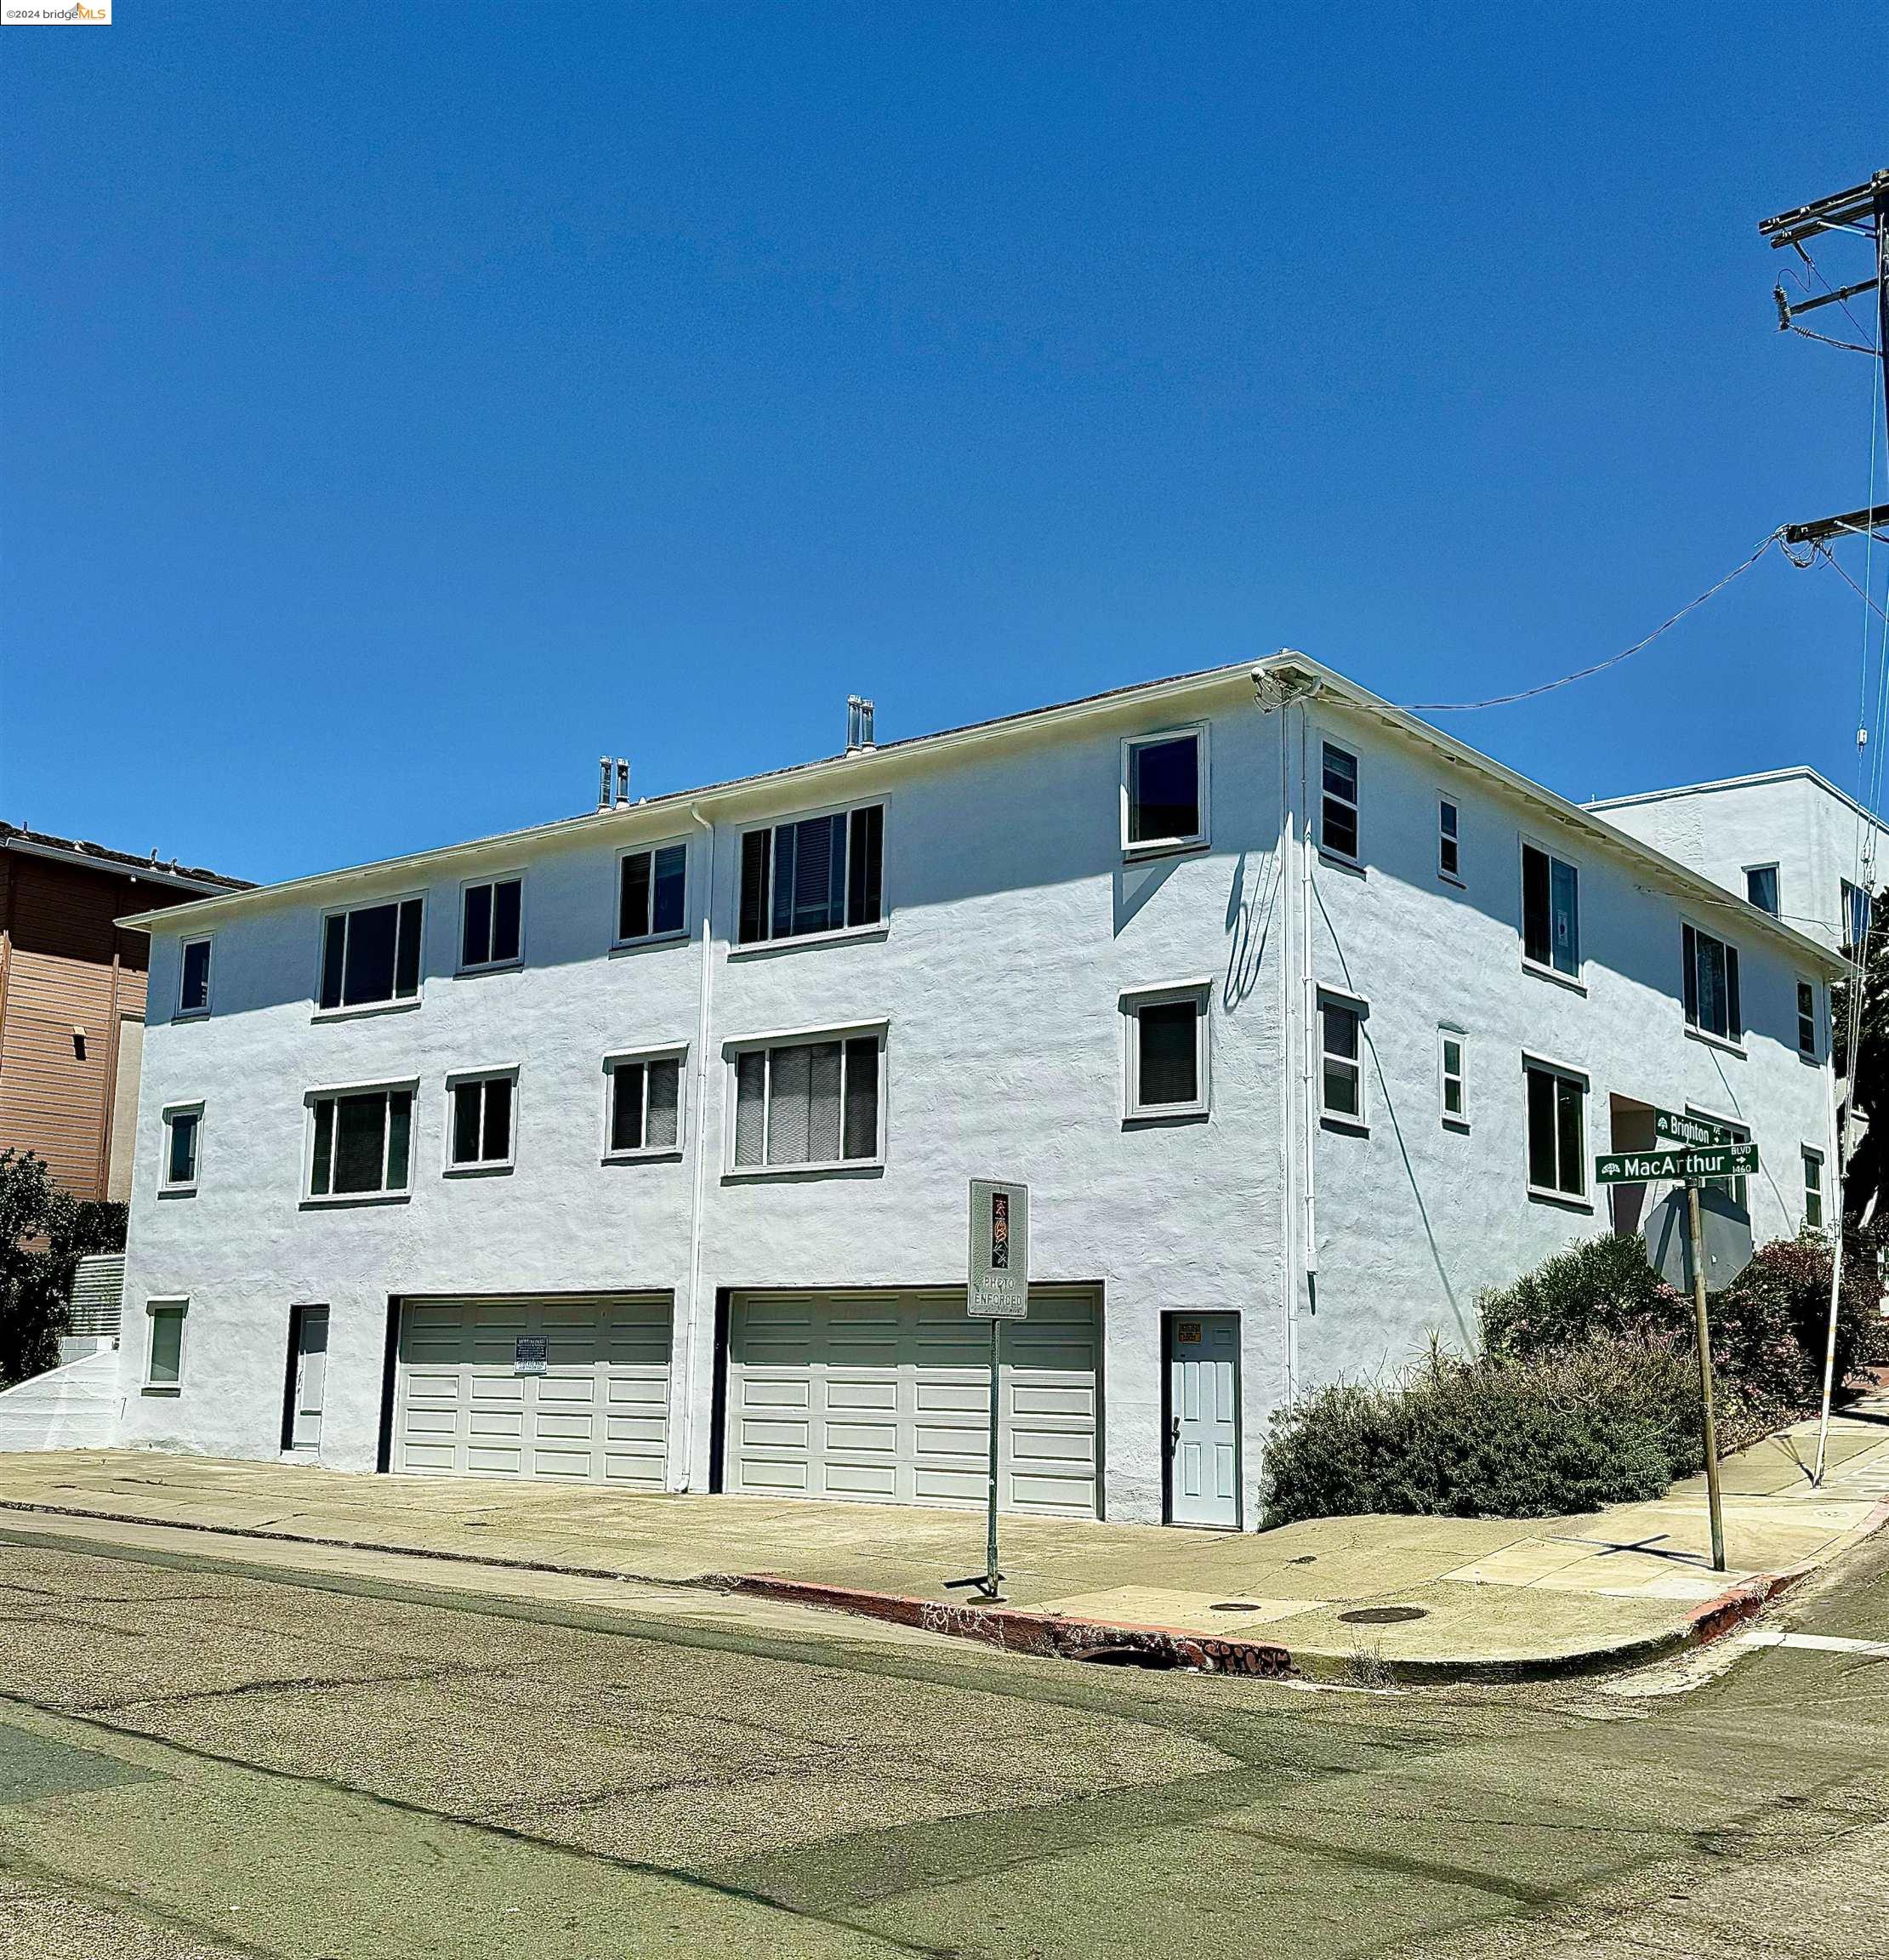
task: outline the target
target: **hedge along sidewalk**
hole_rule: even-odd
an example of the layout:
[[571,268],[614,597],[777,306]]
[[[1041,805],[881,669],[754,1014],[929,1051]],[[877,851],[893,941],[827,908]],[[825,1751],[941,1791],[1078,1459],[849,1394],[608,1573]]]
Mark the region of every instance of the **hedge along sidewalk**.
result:
[[[1889,1394],[1856,1405],[1833,1422],[1829,1476],[1820,1492],[1809,1488],[1816,1425],[1805,1422],[1740,1451],[1722,1464],[1729,1572],[1711,1572],[1702,1476],[1676,1485],[1662,1498],[1577,1517],[1520,1521],[1377,1516],[1311,1520],[1257,1536],[1007,1517],[1002,1531],[1007,1607],[1030,1618],[1285,1648],[1303,1672],[1340,1675],[1364,1661],[1410,1676],[1556,1674],[1664,1651],[1715,1631],[1793,1575],[1821,1565],[1889,1517]],[[795,1500],[649,1496],[481,1480],[353,1476],[284,1465],[120,1451],[0,1455],[0,1522],[65,1515],[146,1524],[185,1525],[216,1538],[409,1553],[509,1572],[521,1597],[542,1571],[701,1586],[741,1577],[760,1587],[820,1589],[833,1605],[976,1634],[972,1612],[922,1618],[924,1607],[964,1601],[945,1583],[981,1565],[981,1514]],[[1421,1616],[1360,1623],[1346,1614],[1416,1607]]]

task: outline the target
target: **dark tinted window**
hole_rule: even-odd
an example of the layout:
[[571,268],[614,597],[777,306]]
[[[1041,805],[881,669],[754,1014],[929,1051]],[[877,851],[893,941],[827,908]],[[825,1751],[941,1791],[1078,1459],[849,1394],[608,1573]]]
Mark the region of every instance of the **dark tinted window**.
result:
[[878,923],[883,915],[883,806],[869,806],[747,833],[743,837],[737,941],[743,944],[821,933]]
[[621,860],[617,933],[619,942],[628,942],[653,936],[681,932],[685,926],[686,845],[674,844],[657,850],[630,852]]
[[202,1012],[208,1006],[210,967],[211,943],[207,938],[186,943],[183,948],[179,1004],[179,1011],[185,1013]]
[[1139,1100],[1143,1108],[1192,1103],[1199,1099],[1197,1029],[1198,1008],[1193,1001],[1177,1001],[1144,1006],[1137,1015],[1140,1039]]
[[331,917],[325,924],[321,1004],[324,1008],[370,1005],[416,995],[418,992],[423,900],[414,899],[361,909]]
[[1133,844],[1194,838],[1201,830],[1199,800],[1199,742],[1192,733],[1175,738],[1134,744],[1129,751],[1129,841]]

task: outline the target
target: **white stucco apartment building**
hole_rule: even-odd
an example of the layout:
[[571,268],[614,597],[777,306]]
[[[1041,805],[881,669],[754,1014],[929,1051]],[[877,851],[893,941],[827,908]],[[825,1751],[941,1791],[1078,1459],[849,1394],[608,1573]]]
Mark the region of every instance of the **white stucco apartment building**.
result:
[[1751,1131],[1763,1154],[1749,1198],[1761,1239],[1798,1230],[1832,1134],[1826,946],[1305,658],[1288,654],[150,916],[151,983],[119,1381],[126,1442],[260,1458],[286,1451],[341,1469],[593,1479],[616,1485],[932,1502],[981,1501],[987,1415],[984,1330],[964,1316],[967,1179],[993,1175],[1031,1184],[1032,1318],[1006,1335],[1002,1497],[1020,1511],[1252,1527],[1268,1416],[1299,1390],[1475,1340],[1475,1296],[1609,1222],[1590,1156],[1649,1141],[1651,1108],[1690,1108]]

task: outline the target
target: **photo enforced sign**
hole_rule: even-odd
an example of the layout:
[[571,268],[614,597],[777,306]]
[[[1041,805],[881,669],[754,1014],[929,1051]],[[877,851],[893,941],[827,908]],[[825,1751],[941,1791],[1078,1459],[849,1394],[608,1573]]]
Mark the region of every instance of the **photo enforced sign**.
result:
[[976,1180],[970,1182],[970,1219],[968,1310],[974,1318],[1023,1319],[1027,1312],[1027,1274],[1028,1189],[1023,1184]]

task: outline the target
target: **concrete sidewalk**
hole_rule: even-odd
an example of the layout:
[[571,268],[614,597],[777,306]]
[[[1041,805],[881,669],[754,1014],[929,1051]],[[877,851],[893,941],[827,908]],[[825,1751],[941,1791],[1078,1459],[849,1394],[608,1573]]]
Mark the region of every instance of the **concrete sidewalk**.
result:
[[[1725,1461],[1727,1573],[1711,1571],[1703,1477],[1676,1486],[1662,1499],[1583,1516],[1526,1521],[1368,1517],[1319,1520],[1257,1535],[1006,1518],[1003,1529],[1006,1603],[1031,1620],[1162,1632],[1249,1648],[1276,1643],[1307,1673],[1388,1668],[1406,1674],[1545,1674],[1647,1655],[1702,1636],[1797,1575],[1821,1565],[1889,1517],[1889,1395],[1857,1404],[1833,1422],[1825,1484],[1810,1487],[1816,1424],[1801,1424]],[[124,1451],[0,1455],[0,1524],[10,1511],[193,1527],[218,1534],[414,1553],[516,1569],[522,1590],[534,1570],[697,1586],[738,1578],[765,1589],[993,1638],[1025,1621],[979,1627],[947,1581],[981,1568],[982,1525],[977,1513],[706,1496],[629,1496],[601,1489],[459,1479],[365,1478],[294,1467]]]

